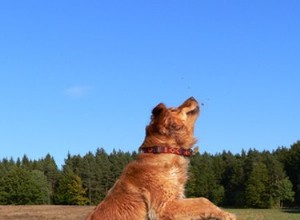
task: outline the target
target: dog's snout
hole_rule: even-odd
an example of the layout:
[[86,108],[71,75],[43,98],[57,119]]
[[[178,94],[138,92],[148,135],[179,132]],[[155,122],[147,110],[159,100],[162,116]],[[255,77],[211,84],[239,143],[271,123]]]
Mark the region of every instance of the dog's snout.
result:
[[197,103],[198,105],[198,101],[192,96],[190,98],[185,101],[188,103]]
[[197,105],[198,107],[198,103],[196,99],[192,96],[193,97],[188,98],[182,105],[178,107],[179,109],[188,108],[196,108]]
[[196,101],[197,103],[197,101],[192,95],[188,100],[192,101]]
[[192,95],[191,97],[187,99],[184,103],[184,105],[194,105],[196,103],[198,106],[198,102]]

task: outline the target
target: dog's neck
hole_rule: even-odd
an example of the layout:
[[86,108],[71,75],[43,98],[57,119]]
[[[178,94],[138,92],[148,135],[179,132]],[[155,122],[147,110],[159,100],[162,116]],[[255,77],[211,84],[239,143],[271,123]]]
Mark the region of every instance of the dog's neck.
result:
[[178,147],[172,147],[156,146],[153,146],[149,147],[144,147],[140,149],[140,152],[143,153],[147,153],[158,154],[162,153],[167,154],[173,154],[180,155],[186,157],[190,157],[193,153],[194,152],[190,149],[186,149]]
[[185,157],[189,157],[194,154],[198,152],[198,148],[196,147],[193,152],[193,150],[191,150],[192,146],[196,143],[196,139],[193,139],[193,142],[189,143],[179,144],[176,140],[170,139],[160,136],[147,136],[142,144],[139,149],[139,152],[145,154],[143,153],[156,154],[171,154],[180,155]]
[[140,154],[141,153],[162,154],[160,153],[167,154],[172,154],[179,155],[187,157],[189,157],[194,154],[198,152],[198,147],[194,148],[194,151],[192,150],[191,149],[196,142],[196,138],[193,138],[191,142],[179,143],[176,139],[172,139],[161,136],[157,136],[153,135],[151,136],[147,136],[142,144],[139,149]]

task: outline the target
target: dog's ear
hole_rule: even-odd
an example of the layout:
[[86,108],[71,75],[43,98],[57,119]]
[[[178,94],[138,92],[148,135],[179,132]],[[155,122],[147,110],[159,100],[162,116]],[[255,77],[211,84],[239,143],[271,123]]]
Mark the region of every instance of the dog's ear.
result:
[[154,117],[154,118],[158,116],[165,110],[166,110],[166,106],[162,103],[158,104],[152,111],[152,117]]

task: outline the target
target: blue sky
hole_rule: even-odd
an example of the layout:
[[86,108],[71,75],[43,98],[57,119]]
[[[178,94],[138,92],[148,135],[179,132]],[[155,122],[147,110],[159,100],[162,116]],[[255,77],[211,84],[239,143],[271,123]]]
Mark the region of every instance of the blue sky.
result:
[[90,151],[94,152],[97,147],[102,147],[109,153],[113,148],[128,151],[137,150],[144,138],[145,128],[149,121],[152,108],[162,101],[169,106],[176,106],[192,95],[203,104],[195,132],[201,152],[218,153],[224,150],[239,153],[244,149],[272,150],[280,146],[289,146],[300,139],[299,127],[300,121],[300,1],[235,1],[231,0],[207,1],[155,1],[114,1],[67,1],[15,1],[0,1],[0,138],[0,158],[21,157],[26,153],[30,159],[39,159],[50,153],[55,159],[58,165],[63,164],[68,152],[83,155]]

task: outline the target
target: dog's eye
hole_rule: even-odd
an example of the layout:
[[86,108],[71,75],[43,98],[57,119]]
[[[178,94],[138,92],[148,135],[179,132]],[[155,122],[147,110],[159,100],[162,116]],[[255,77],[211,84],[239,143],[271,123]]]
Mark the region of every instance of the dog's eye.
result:
[[172,130],[179,130],[182,126],[174,122],[175,123],[171,123],[171,126]]

